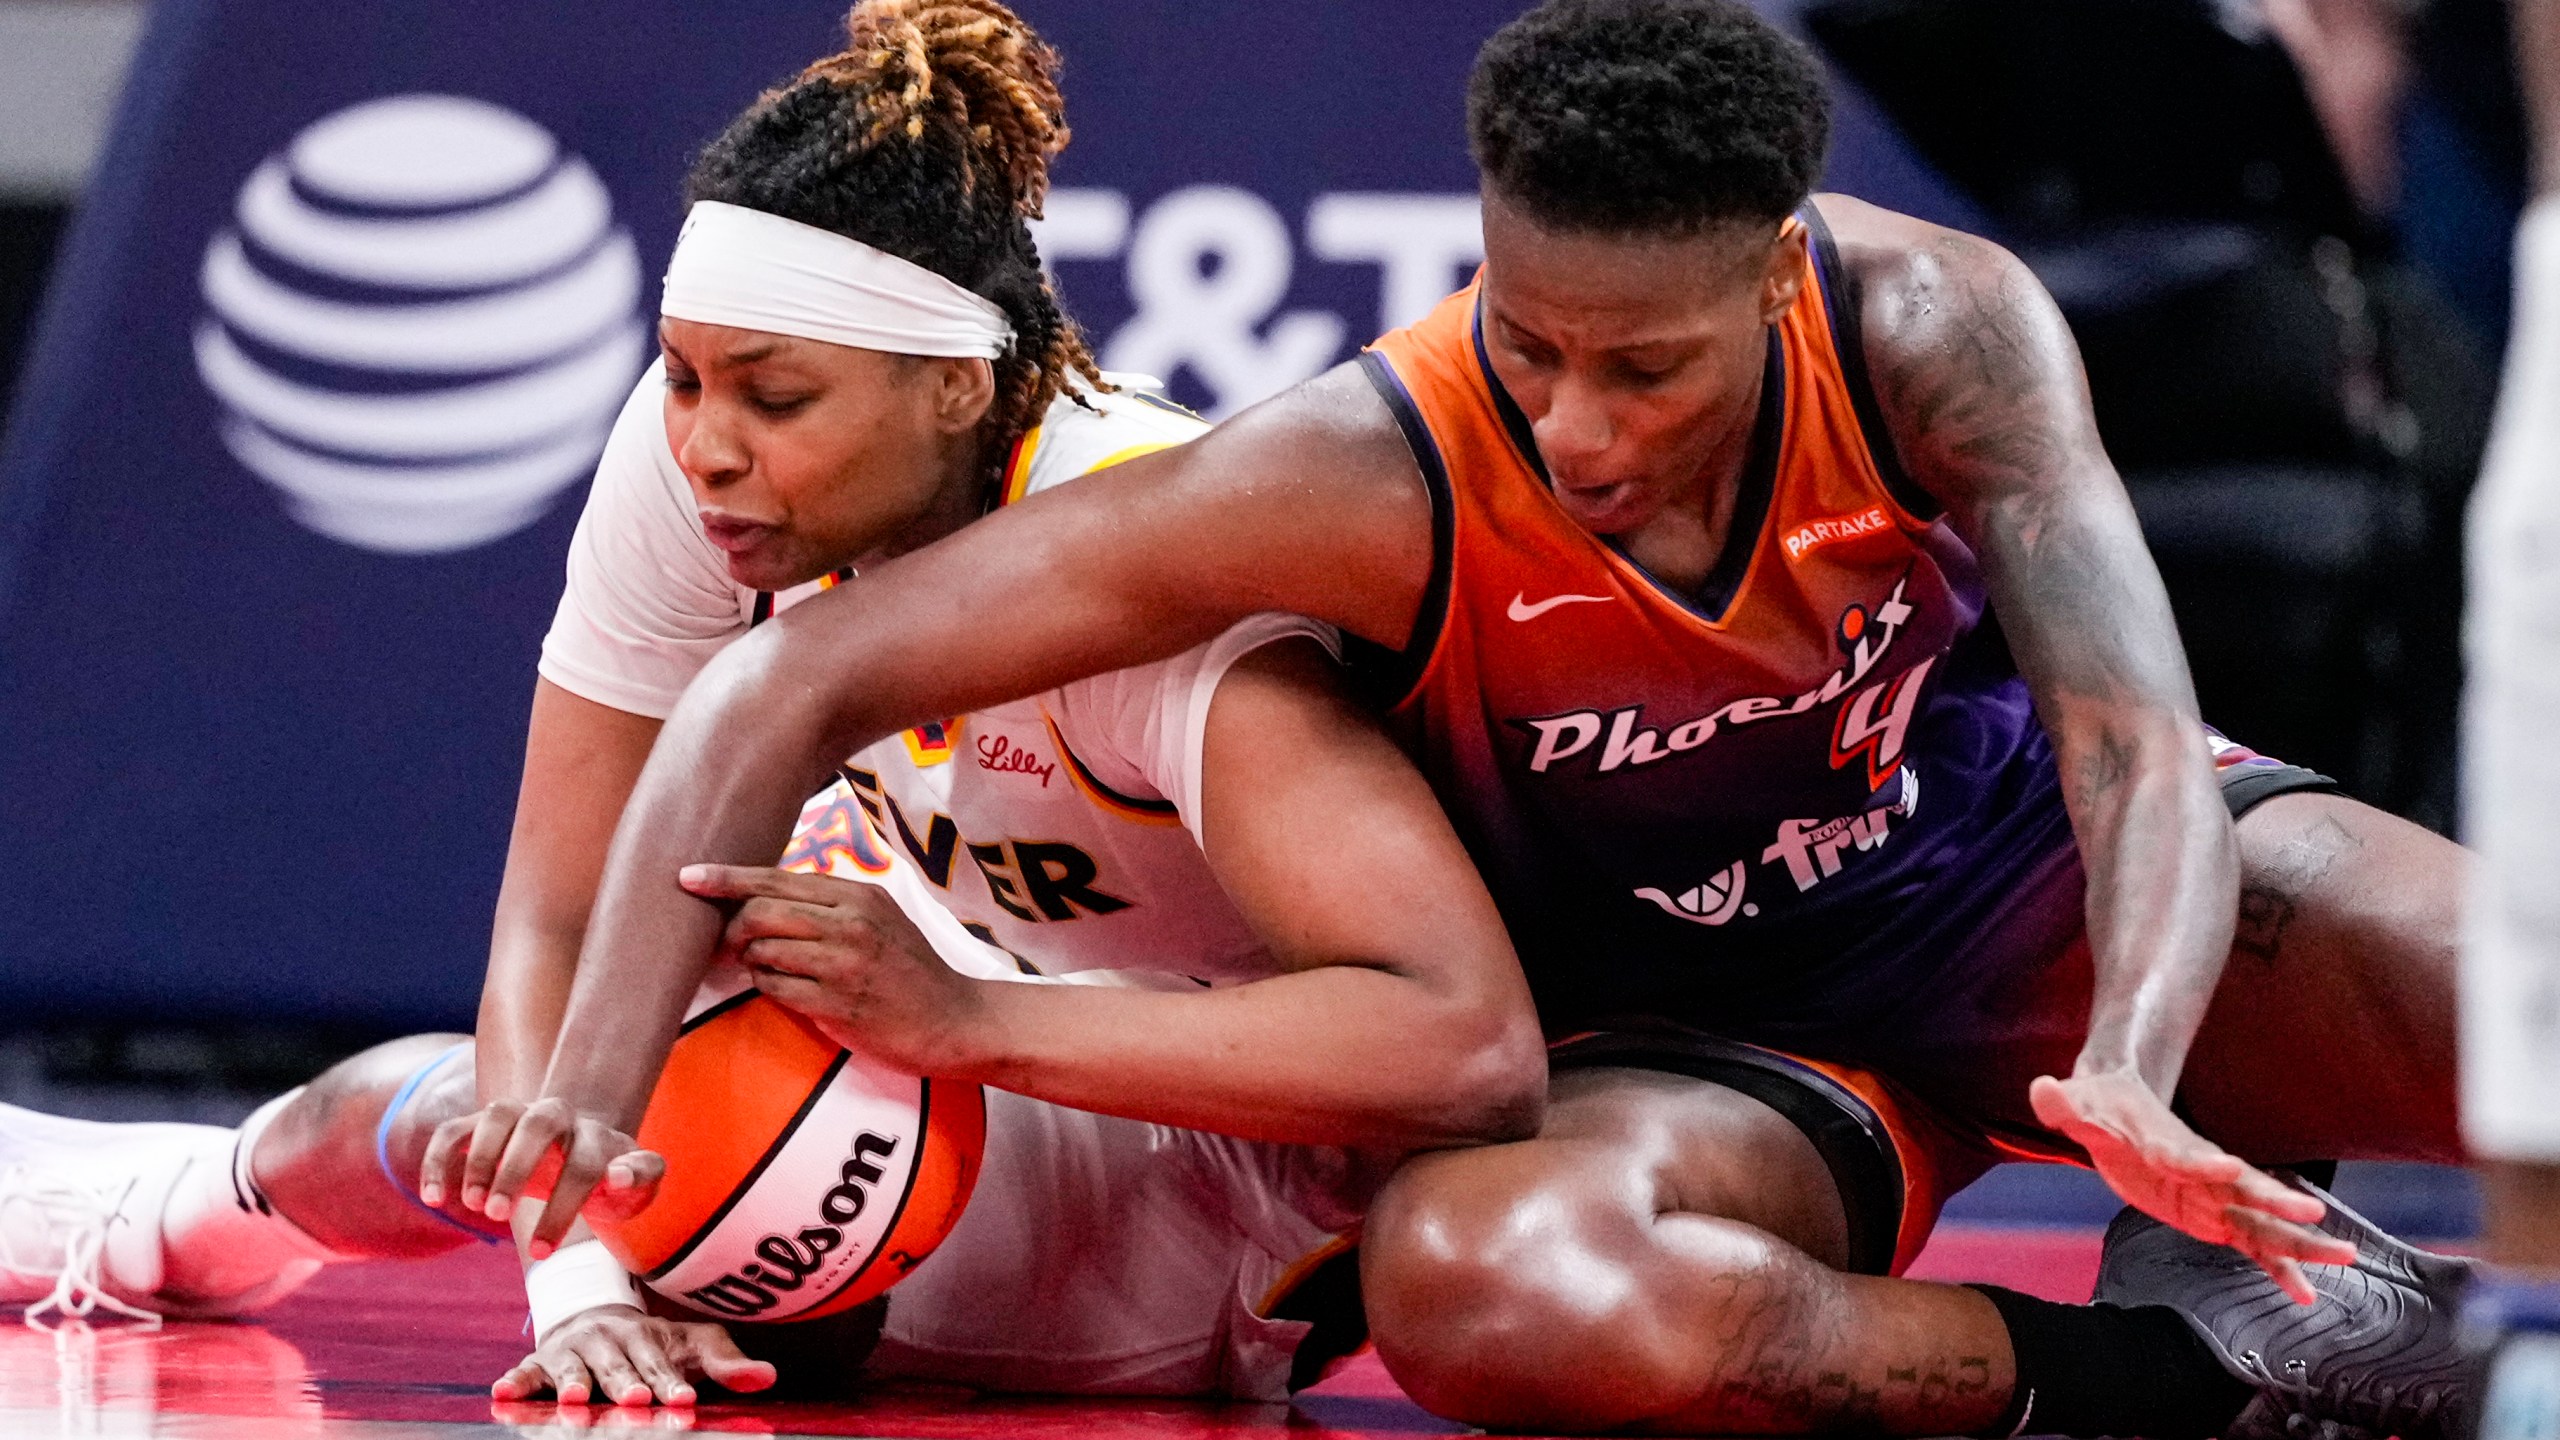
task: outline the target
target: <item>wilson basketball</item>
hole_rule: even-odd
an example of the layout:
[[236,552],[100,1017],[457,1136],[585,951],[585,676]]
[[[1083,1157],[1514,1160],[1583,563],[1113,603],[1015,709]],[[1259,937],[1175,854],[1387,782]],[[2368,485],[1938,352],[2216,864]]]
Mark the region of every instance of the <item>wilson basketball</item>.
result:
[[664,1155],[668,1167],[658,1196],[642,1214],[597,1230],[606,1247],[657,1294],[680,1306],[716,1319],[763,1322],[812,1319],[842,1312],[883,1292],[925,1259],[958,1222],[983,1158],[985,1102],[978,1085],[902,1076],[835,1045],[802,1017],[751,989],[710,1006],[686,1021],[636,1136],[640,1145]]

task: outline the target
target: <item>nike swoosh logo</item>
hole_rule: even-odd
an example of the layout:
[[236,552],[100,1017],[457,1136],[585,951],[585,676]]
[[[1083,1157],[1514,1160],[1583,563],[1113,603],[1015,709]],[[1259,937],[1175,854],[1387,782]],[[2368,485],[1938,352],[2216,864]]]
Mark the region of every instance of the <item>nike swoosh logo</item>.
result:
[[1570,594],[1559,595],[1531,604],[1525,602],[1525,592],[1518,592],[1508,606],[1508,617],[1515,622],[1525,622],[1536,618],[1558,607],[1575,603],[1607,603],[1611,597]]

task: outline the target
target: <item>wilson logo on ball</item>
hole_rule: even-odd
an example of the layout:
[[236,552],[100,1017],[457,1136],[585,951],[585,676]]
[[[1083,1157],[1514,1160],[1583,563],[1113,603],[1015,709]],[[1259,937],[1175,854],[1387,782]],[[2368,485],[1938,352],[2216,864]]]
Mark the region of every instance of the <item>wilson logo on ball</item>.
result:
[[835,1045],[802,1017],[751,989],[707,996],[675,1043],[635,1139],[664,1157],[667,1169],[655,1200],[635,1217],[595,1225],[607,1248],[661,1297],[698,1314],[726,1320],[801,1321],[841,1312],[876,1296],[923,1262],[960,1219],[976,1176],[984,1144],[985,1098],[977,1085],[905,1076]]
[[193,336],[198,375],[222,407],[221,439],[238,462],[283,493],[289,511],[308,528],[359,548],[402,555],[451,552],[488,543],[532,523],[560,492],[589,473],[649,348],[647,327],[635,312],[643,284],[638,255],[595,171],[532,121],[487,101],[414,93],[368,101],[318,120],[248,177],[228,227],[209,242],[199,282],[209,313]]
[[843,1163],[839,1183],[826,1192],[817,1209],[824,1223],[801,1228],[796,1235],[768,1234],[752,1248],[759,1259],[709,1285],[685,1291],[685,1296],[706,1310],[743,1319],[753,1319],[776,1307],[777,1292],[797,1292],[844,1243],[843,1225],[859,1218],[869,1200],[870,1188],[880,1183],[886,1173],[873,1157],[894,1157],[900,1143],[894,1138],[866,1131],[855,1138],[852,1157]]

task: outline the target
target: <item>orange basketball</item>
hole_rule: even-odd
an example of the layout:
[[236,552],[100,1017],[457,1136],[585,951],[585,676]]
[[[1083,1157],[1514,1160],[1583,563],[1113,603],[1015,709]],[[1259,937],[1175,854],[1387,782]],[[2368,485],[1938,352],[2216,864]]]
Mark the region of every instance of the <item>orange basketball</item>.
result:
[[978,1085],[902,1076],[835,1045],[800,1016],[751,989],[706,1008],[685,1022],[636,1137],[641,1146],[664,1155],[668,1169],[654,1203],[629,1221],[595,1227],[610,1252],[667,1301],[716,1319],[755,1321],[805,1320],[842,1312],[885,1291],[932,1253],[962,1214],[983,1156],[986,1102]]

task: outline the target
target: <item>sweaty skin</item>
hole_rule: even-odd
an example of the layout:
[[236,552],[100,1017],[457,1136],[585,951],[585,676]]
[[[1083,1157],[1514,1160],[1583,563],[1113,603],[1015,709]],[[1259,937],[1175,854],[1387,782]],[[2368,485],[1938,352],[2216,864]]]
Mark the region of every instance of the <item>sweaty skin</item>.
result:
[[[776,590],[831,571],[853,555],[863,562],[928,543],[973,518],[975,494],[945,477],[977,466],[975,427],[993,399],[993,377],[986,362],[900,356],[691,322],[669,320],[660,327],[667,368],[669,441],[703,485],[705,509],[739,582]],[[524,768],[494,922],[491,954],[475,1033],[481,1102],[520,1103],[535,1099],[561,1021],[614,825],[660,730],[660,721],[587,700],[545,679],[536,681]]]
[[[1432,560],[1429,501],[1390,414],[1354,369],[1345,366],[1242,415],[1200,441],[1041,496],[870,572],[739,642],[703,673],[670,719],[619,827],[546,1091],[494,1156],[475,1144],[472,1164],[506,1197],[565,1140],[564,1202],[623,1151],[723,916],[673,883],[688,862],[749,863],[775,852],[832,759],[910,725],[1185,649],[1253,611],[1296,610],[1393,648],[1411,633]],[[2173,624],[2122,491],[2099,446],[2074,349],[2051,302],[2016,261],[1989,244],[1843,198],[1821,200],[1863,296],[1867,355],[1906,463],[1974,547],[2056,750],[2084,860],[2097,980],[2088,1041],[2069,1077],[2036,1083],[2038,1114],[2082,1143],[2126,1197],[2207,1239],[2240,1246],[2301,1294],[2298,1260],[2337,1260],[2339,1246],[2300,1228],[2318,1208],[2195,1135],[2166,1105],[2228,952],[2238,881],[2229,821],[2215,793]],[[1801,273],[1800,236],[1720,233],[1658,239],[1547,234],[1493,198],[1486,206],[1486,294],[1496,369],[1529,414],[1566,506],[1676,583],[1716,552],[1757,390],[1752,350]],[[566,1226],[568,1205],[556,1203],[538,1239]]]
[[[1347,693],[1337,665],[1310,639],[1256,648],[1226,671],[1202,724],[1199,837],[1211,875],[1282,973],[1206,991],[1002,984],[960,976],[878,886],[757,866],[696,866],[684,883],[732,912],[728,948],[759,986],[869,1053],[918,1073],[987,1081],[1034,1099],[1251,1138],[1374,1147],[1386,1154],[1533,1134],[1544,1096],[1544,1060],[1531,999],[1497,914],[1421,775]],[[773,592],[929,545],[985,512],[991,479],[986,421],[996,390],[986,361],[907,357],[698,322],[662,322],[664,438],[730,582]],[[420,1157],[420,1200],[514,1226],[537,1260],[560,1238],[531,1232],[543,1209],[488,1190],[492,1169],[538,1086],[561,1022],[612,829],[661,725],[542,681],[537,687],[525,778],[502,896],[476,1065],[481,1107],[438,1122]],[[502,1398],[668,1370],[691,1339],[630,1312],[568,1327],[498,1386]],[[627,1214],[649,1201],[664,1164],[636,1152],[606,1168],[586,1215]],[[655,1381],[607,1386],[624,1403],[675,1397]],[[1337,865],[1379,877],[1356,889],[1326,884]],[[584,1190],[597,1176],[572,1172],[564,1183]]]
[[[2121,1194],[2205,1239],[2241,1248],[2298,1293],[2301,1262],[2338,1262],[2345,1247],[2301,1228],[2319,1208],[2192,1131],[2163,1098],[2185,1068],[2207,1129],[2268,1161],[2339,1152],[2438,1159],[2453,1152],[2446,898],[2460,891],[2454,847],[2333,796],[2283,796],[2250,815],[2238,864],[2165,602],[2093,425],[2070,336],[2024,268],[1996,247],[1842,198],[1820,200],[1860,294],[1867,357],[1902,460],[1973,547],[2055,750],[2087,877],[2088,951],[2014,980],[2076,996],[2091,1024],[2054,1051],[1987,1057],[2040,1119],[2083,1144]],[[1412,632],[1432,563],[1430,502],[1400,432],[1363,377],[1348,367],[1303,385],[1187,446],[1045,493],[793,610],[706,669],[669,721],[619,830],[544,1098],[471,1153],[472,1172],[507,1197],[555,1150],[566,1163],[540,1231],[555,1235],[598,1172],[651,1161],[628,1137],[724,917],[677,887],[682,866],[770,856],[833,758],[909,725],[1184,649],[1250,612],[1292,609],[1398,649]],[[1437,1412],[1495,1427],[1760,1432],[1855,1426],[1934,1435],[1981,1429],[2009,1404],[2015,1377],[2005,1326],[1984,1296],[1957,1287],[1839,1274],[1839,1196],[1797,1133],[1729,1092],[1632,1072],[1595,1072],[1562,1085],[1536,1139],[1423,1156],[1401,1168],[1372,1212],[1361,1254],[1373,1331],[1396,1378]],[[1731,523],[1741,423],[1759,399],[1754,347],[1803,274],[1802,238],[1780,230],[1655,239],[1544,234],[1494,199],[1486,205],[1488,353],[1532,425],[1565,507],[1673,583],[1697,578]],[[2221,984],[2242,874],[2256,884],[2332,829],[2359,857],[2330,866],[2290,933],[2250,936],[2252,963]],[[2339,1025],[2363,1028],[2416,1038],[2415,1052],[2340,1044]],[[1545,1267],[1483,1263],[1552,1230]]]
[[[1432,561],[1429,502],[1391,416],[1354,369],[1345,366],[1242,415],[1198,442],[1039,497],[874,571],[744,639],[703,674],[670,720],[618,830],[565,1033],[617,1032],[621,1044],[561,1046],[548,1077],[542,1121],[509,1150],[495,1178],[505,1192],[576,1119],[588,1148],[624,1145],[722,916],[671,883],[690,861],[745,863],[773,853],[832,758],[909,725],[1184,649],[1254,610],[1294,609],[1393,648],[1409,636]],[[2018,263],[1987,243],[1842,198],[1821,201],[1865,294],[1867,350],[1907,462],[1974,545],[2057,750],[2086,866],[2099,986],[2088,1045],[2072,1077],[2038,1089],[2048,1119],[2090,1143],[2112,1179],[2134,1198],[2214,1239],[2237,1238],[2274,1263],[2333,1252],[2287,1223],[2309,1218],[2300,1200],[2194,1137],[2164,1104],[2228,950],[2237,882],[2229,822],[2214,792],[2173,624],[2127,504],[2099,447],[2074,349],[2051,303]],[[1496,366],[1530,413],[1566,504],[1674,580],[1715,552],[1756,387],[1749,356],[1761,325],[1783,305],[1800,238],[1737,245],[1731,235],[1649,241],[1548,235],[1493,200],[1486,213]]]

